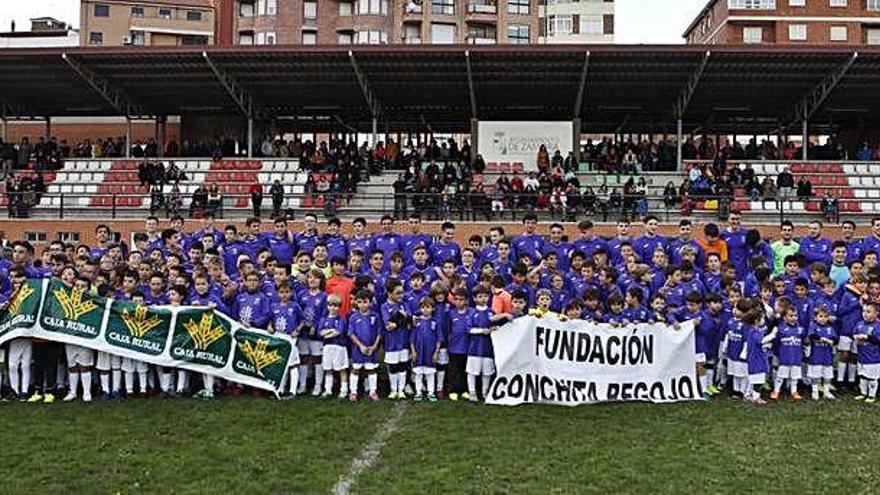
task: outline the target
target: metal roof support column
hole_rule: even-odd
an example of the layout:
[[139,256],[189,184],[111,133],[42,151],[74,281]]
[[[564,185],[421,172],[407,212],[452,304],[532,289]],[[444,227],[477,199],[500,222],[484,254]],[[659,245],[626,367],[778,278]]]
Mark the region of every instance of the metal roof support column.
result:
[[132,121],[130,117],[126,115],[126,123],[125,146],[125,155],[124,153],[125,158],[131,158],[132,138]]
[[477,119],[477,103],[475,94],[475,90],[473,80],[471,64],[470,59],[469,50],[464,51],[465,57],[467,73],[469,92],[470,105],[471,109],[471,119]]
[[70,66],[80,77],[91,88],[114,109],[122,116],[129,116],[139,113],[139,109],[120,90],[115,88],[105,79],[99,76],[86,66],[67,55],[67,53],[61,53],[62,60]]
[[792,123],[801,120],[809,120],[821,107],[853,65],[859,56],[858,52],[854,52],[843,64],[836,72],[827,76],[800,101],[795,108],[793,114]]
[[711,51],[706,51],[705,54],[696,70],[689,77],[677,101],[673,110],[674,115],[678,118],[682,117],[685,113],[690,102],[695,92],[711,56]]
[[378,126],[377,118],[373,117],[372,119],[371,134],[371,143],[374,149],[378,141],[377,140],[377,124]]
[[49,141],[51,137],[51,116],[46,116],[45,119],[45,141]]
[[677,121],[677,171],[684,171],[683,162],[682,150],[683,148],[682,144],[683,134],[683,123],[680,115]]
[[589,63],[591,52],[585,52],[584,62],[580,79],[579,88],[576,97],[573,110],[573,117],[578,119],[581,117],[585,91],[587,78],[588,78]]
[[807,161],[808,159],[808,146],[809,134],[808,119],[805,115],[802,121],[802,160]]
[[348,52],[352,67],[359,85],[364,95],[371,117],[376,118],[380,116],[382,108],[380,103],[374,93],[370,88],[368,82],[355,57],[353,51]]
[[164,158],[165,149],[166,131],[167,116],[161,115],[157,117],[158,130],[157,143],[157,154],[159,158]]
[[254,130],[253,126],[254,122],[253,117],[250,113],[247,116],[247,158],[253,158],[254,138]]

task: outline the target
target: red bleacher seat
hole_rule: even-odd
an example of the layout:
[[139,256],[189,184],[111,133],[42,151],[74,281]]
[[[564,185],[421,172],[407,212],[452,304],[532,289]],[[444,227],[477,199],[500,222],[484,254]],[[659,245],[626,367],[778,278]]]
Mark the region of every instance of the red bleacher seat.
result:
[[523,173],[524,171],[524,164],[521,162],[514,162],[512,165],[513,172],[516,173]]
[[820,206],[819,202],[815,201],[807,201],[805,204],[805,209],[806,211],[815,212],[820,211]]
[[498,163],[494,162],[488,162],[486,165],[486,169],[484,169],[488,172],[496,172],[500,170],[500,167]]
[[806,173],[816,173],[817,171],[817,164],[807,163],[803,165],[803,172]]
[[481,174],[473,174],[472,179],[472,183],[475,184],[482,183],[483,181],[483,175]]
[[249,202],[247,197],[237,197],[235,202],[235,206],[239,208],[243,208],[247,207]]
[[843,165],[839,163],[836,163],[832,164],[826,164],[827,172],[830,173],[842,173],[843,171]]
[[804,170],[804,165],[799,163],[795,163],[790,166],[789,169],[791,173],[802,173]]
[[311,208],[313,205],[313,201],[312,197],[308,196],[307,196],[302,199],[301,206],[304,208]]

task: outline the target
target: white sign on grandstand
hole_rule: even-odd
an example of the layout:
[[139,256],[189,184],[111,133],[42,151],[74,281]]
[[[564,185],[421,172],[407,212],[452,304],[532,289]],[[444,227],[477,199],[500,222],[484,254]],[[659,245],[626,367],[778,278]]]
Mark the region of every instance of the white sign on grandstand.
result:
[[551,158],[558,149],[564,157],[573,149],[573,130],[571,121],[480,121],[478,128],[478,151],[483,157],[486,163],[522,163],[525,170],[537,170],[537,157],[540,146],[544,144]]

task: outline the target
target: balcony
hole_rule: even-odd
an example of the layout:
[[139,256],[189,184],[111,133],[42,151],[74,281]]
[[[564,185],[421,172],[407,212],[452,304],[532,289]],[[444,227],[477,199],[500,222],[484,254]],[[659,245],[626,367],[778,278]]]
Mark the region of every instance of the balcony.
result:
[[486,14],[497,15],[497,5],[495,2],[481,1],[472,1],[467,4],[467,14]]
[[423,14],[423,6],[421,0],[406,0],[403,6],[404,14],[405,15]]
[[422,42],[421,38],[417,37],[409,37],[404,39],[404,44],[411,45],[418,45],[422,44]]
[[492,45],[496,44],[496,39],[493,37],[489,37],[489,35],[469,35],[466,40],[466,44],[479,45]]

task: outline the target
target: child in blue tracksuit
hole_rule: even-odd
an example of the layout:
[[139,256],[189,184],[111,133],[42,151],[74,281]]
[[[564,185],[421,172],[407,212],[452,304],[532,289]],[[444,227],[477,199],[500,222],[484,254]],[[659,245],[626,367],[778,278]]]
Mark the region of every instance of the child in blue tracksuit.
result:
[[808,365],[808,376],[811,380],[812,400],[819,400],[820,384],[824,398],[829,399],[835,399],[831,392],[831,383],[833,379],[833,372],[834,354],[838,339],[837,333],[830,321],[829,309],[820,305],[815,311],[814,320],[810,328],[808,338],[810,343]]
[[420,315],[415,324],[409,341],[415,387],[414,401],[423,401],[423,385],[427,392],[427,397],[430,402],[436,402],[435,387],[435,378],[437,362],[439,358],[441,336],[438,323],[433,316],[435,305],[433,298],[425,297],[419,305]]
[[858,365],[860,394],[855,400],[863,400],[867,403],[874,403],[876,399],[878,384],[880,377],[880,324],[877,320],[878,314],[877,304],[873,302],[865,302],[862,306],[863,321],[857,324],[853,332],[853,339],[858,347]]
[[776,338],[774,343],[777,348],[777,355],[779,364],[774,382],[774,389],[769,398],[778,400],[783,383],[787,379],[792,400],[802,400],[797,390],[797,385],[802,376],[803,345],[806,332],[803,327],[799,325],[797,308],[788,307],[783,316],[784,320],[778,325]]

